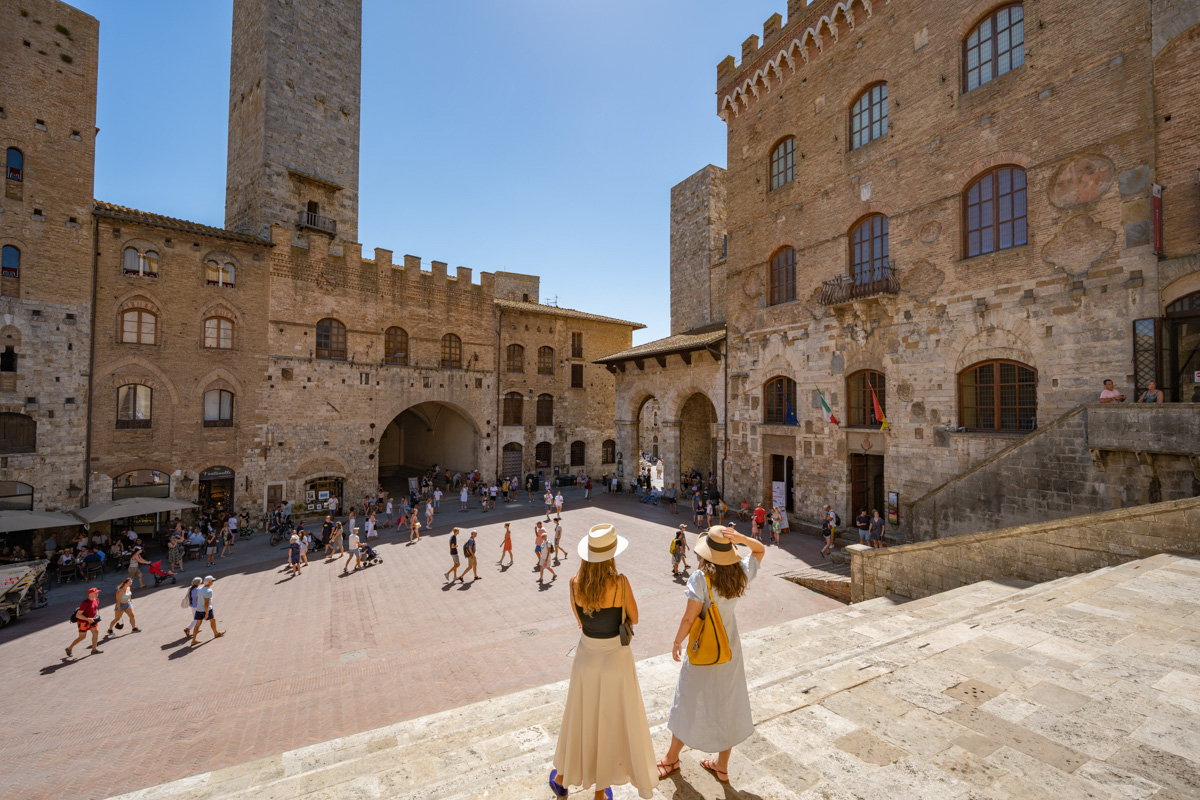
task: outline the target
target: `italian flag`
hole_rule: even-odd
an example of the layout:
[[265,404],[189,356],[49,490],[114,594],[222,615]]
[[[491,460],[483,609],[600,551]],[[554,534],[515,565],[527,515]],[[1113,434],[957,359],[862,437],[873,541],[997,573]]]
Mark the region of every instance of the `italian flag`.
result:
[[835,426],[840,426],[840,422],[834,415],[819,388],[815,391],[817,391],[822,409],[826,422]]

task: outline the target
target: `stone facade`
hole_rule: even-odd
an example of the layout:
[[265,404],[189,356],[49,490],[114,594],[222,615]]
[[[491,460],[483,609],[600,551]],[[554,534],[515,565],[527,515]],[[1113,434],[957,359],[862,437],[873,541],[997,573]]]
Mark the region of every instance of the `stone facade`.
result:
[[724,294],[720,289],[724,284],[724,247],[726,198],[725,187],[725,170],[712,165],[708,165],[671,189],[670,277],[671,295],[671,334],[677,334],[725,320]]
[[[86,498],[87,410],[92,290],[92,196],[96,129],[97,21],[90,16],[53,0],[0,1],[0,155],[4,168],[4,193],[0,200],[0,245],[5,251],[4,273],[0,280],[0,425],[4,433],[0,458],[0,507],[22,506],[31,500],[37,509],[62,510],[78,507]],[[34,427],[36,446],[31,453],[25,432]]]

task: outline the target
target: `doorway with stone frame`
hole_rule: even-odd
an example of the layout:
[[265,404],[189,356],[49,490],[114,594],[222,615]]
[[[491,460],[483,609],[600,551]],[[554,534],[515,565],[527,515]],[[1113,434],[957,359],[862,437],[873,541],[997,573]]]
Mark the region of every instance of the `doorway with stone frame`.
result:
[[884,471],[884,456],[861,453],[851,453],[850,458],[851,506],[848,513],[842,515],[843,521],[842,528],[847,531],[852,527],[859,510],[865,508],[869,517],[876,508],[886,518]]

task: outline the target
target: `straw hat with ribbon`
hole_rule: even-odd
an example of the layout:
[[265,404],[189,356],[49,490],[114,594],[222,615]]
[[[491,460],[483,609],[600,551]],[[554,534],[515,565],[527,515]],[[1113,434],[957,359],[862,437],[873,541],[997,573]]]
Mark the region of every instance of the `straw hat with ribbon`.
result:
[[741,559],[734,543],[724,535],[725,527],[721,526],[712,526],[702,535],[698,539],[693,549],[697,556],[712,564],[721,565],[730,565],[739,563]]
[[616,534],[615,529],[611,524],[601,524],[592,527],[585,538],[578,544],[578,554],[582,560],[594,563],[610,560],[625,550],[628,545],[628,540]]

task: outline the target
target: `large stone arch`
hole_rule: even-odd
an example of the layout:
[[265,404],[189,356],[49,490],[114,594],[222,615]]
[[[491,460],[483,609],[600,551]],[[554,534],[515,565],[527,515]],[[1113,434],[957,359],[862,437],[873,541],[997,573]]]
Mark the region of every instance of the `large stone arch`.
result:
[[1164,309],[1169,305],[1177,300],[1200,290],[1200,270],[1183,276],[1171,282],[1160,291],[1161,304],[1159,309]]
[[479,467],[487,477],[495,468],[496,456],[490,449],[501,445],[497,438],[490,437],[491,426],[482,424],[463,406],[448,400],[429,399],[394,405],[395,414],[382,419],[378,432],[378,467],[380,481],[384,483],[417,475],[436,464],[442,469],[464,472]]

